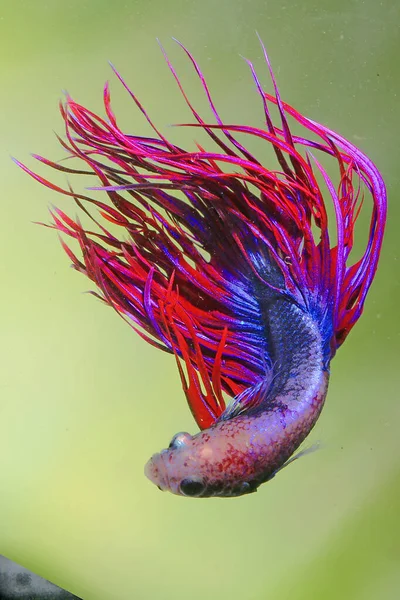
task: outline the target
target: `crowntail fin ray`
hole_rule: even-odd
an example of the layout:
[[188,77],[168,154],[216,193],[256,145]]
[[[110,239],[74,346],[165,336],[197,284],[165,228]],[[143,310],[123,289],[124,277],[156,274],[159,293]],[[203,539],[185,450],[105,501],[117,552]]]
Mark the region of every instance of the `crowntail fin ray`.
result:
[[[97,230],[91,230],[59,209],[53,211],[53,227],[79,243],[81,259],[63,241],[63,246],[76,269],[89,277],[100,290],[96,293],[110,305],[149,343],[175,355],[183,387],[196,421],[203,429],[217,420],[225,410],[225,397],[235,397],[235,402],[224,414],[237,414],[249,407],[254,408],[268,391],[273,368],[261,307],[265,292],[283,296],[314,316],[325,338],[327,361],[342,343],[360,315],[377,266],[386,215],[386,193],[381,176],[370,160],[349,142],[331,130],[301,115],[282,100],[264,46],[262,46],[274,88],[274,96],[264,91],[253,64],[247,60],[264,110],[266,129],[225,123],[217,110],[203,74],[191,54],[183,47],[203,88],[216,123],[205,122],[189,100],[178,77],[164,50],[165,59],[196,122],[181,125],[200,128],[207,134],[215,147],[210,151],[198,145],[195,151],[187,151],[170,142],[156,127],[138,99],[115,68],[116,75],[152,128],[154,138],[123,133],[112,109],[108,83],[104,89],[105,120],[68,97],[60,110],[65,123],[66,140],[61,140],[70,157],[81,161],[78,169],[34,155],[43,164],[70,175],[94,175],[101,184],[86,189],[84,194],[55,184],[20,164],[24,170],[45,186],[72,199]],[[368,241],[361,259],[352,262],[354,224],[367,194],[373,200]],[[275,149],[277,169],[267,169],[236,136],[258,138]],[[337,166],[337,185],[332,181],[321,159],[328,158]],[[305,129],[305,138],[292,134],[289,124],[291,117]],[[335,220],[329,223],[327,207],[328,198],[334,209]],[[276,105],[281,123],[274,124],[270,107]],[[317,179],[321,176],[328,191],[325,198]],[[319,139],[306,139],[311,134]]]

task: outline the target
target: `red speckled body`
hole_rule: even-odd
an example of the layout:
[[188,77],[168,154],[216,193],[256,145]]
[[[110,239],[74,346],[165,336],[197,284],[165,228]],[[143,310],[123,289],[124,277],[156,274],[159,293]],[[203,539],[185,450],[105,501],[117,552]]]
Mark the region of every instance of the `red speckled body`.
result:
[[[267,312],[270,323],[270,335],[280,335],[284,356],[279,358],[279,348],[276,352],[275,369],[280,371],[280,379],[277,392],[266,398],[263,405],[254,410],[227,420],[221,420],[206,430],[192,437],[187,434],[183,443],[153,456],[146,466],[146,474],[160,489],[182,494],[181,481],[197,481],[196,493],[189,494],[196,497],[225,496],[236,496],[255,491],[259,485],[272,477],[285,463],[308,434],[316,422],[322,409],[328,388],[329,373],[324,363],[322,340],[318,328],[310,316],[304,314],[299,308],[292,306],[276,306],[282,301],[273,302]],[[285,349],[290,345],[284,334],[285,323],[287,328],[286,335],[294,338],[297,349],[285,355]]]
[[239,416],[232,420],[219,422],[204,432],[197,433],[183,448],[166,450],[153,456],[146,466],[145,473],[162,490],[168,490],[181,496],[180,484],[185,478],[202,477],[204,481],[204,489],[195,497],[225,496],[236,496],[255,491],[260,484],[270,479],[285,463],[306,437],[316,422],[322,409],[327,391],[329,375],[326,371],[320,373],[319,388],[308,390],[312,398],[303,399],[300,407],[281,412],[277,409],[257,416]]

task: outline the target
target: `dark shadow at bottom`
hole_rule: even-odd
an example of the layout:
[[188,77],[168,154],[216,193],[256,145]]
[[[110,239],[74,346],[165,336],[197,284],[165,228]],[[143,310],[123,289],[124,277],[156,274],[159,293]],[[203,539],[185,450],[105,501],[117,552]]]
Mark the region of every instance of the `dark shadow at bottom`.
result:
[[4,557],[0,555],[0,600],[82,600],[82,599],[62,589]]

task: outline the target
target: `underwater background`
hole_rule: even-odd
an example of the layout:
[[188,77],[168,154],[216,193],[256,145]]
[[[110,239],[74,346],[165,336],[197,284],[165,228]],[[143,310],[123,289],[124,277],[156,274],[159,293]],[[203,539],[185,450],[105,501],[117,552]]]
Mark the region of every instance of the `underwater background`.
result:
[[[400,224],[399,137],[400,72],[398,67],[400,7],[397,1],[305,0],[301,2],[213,0],[47,1],[2,0],[0,10],[0,37],[2,82],[0,120],[1,219],[0,470],[0,553],[86,600],[174,599],[257,599],[391,600],[400,594],[400,479],[399,415],[400,411],[399,228]],[[182,392],[174,358],[143,343],[115,313],[84,292],[92,288],[90,282],[70,269],[55,233],[34,225],[32,221],[48,221],[47,208],[53,202],[74,214],[72,203],[35,183],[11,162],[10,154],[33,167],[32,151],[58,160],[64,156],[52,131],[64,132],[57,105],[65,88],[78,101],[101,114],[103,81],[110,78],[114,109],[126,131],[148,136],[148,125],[114,77],[107,61],[113,62],[159,126],[175,143],[189,146],[195,133],[170,128],[170,124],[189,120],[188,111],[161,54],[155,38],[162,40],[194,104],[207,115],[206,100],[186,58],[170,38],[180,39],[199,61],[224,121],[262,126],[263,112],[248,69],[240,54],[253,60],[265,87],[270,86],[256,34],[257,29],[268,50],[283,98],[304,114],[336,130],[361,148],[379,166],[388,187],[389,209],[386,237],[377,276],[368,297],[364,314],[334,359],[327,405],[304,447],[319,441],[321,449],[294,463],[254,495],[233,499],[192,500],[161,493],[143,476],[143,466],[152,453],[164,447],[176,431],[197,431]]]

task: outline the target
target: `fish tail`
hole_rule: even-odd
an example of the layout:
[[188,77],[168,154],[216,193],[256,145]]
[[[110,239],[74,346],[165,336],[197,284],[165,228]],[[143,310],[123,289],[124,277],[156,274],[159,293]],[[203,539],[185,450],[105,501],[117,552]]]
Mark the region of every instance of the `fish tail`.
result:
[[[189,151],[171,142],[157,128],[133,92],[115,69],[116,75],[153,130],[148,138],[123,132],[112,109],[108,83],[104,89],[105,119],[67,97],[60,110],[65,124],[65,138],[59,140],[74,162],[57,162],[35,155],[42,164],[89,181],[89,186],[80,192],[68,186],[58,185],[18,163],[29,174],[44,185],[70,198],[78,208],[83,220],[72,218],[61,208],[52,209],[53,227],[77,242],[78,252],[62,243],[75,268],[94,282],[98,290],[94,293],[115,309],[148,343],[175,355],[188,403],[201,429],[215,422],[225,409],[224,396],[236,397],[252,387],[263,391],[273,365],[263,317],[263,301],[271,297],[282,297],[313,316],[322,334],[327,362],[331,358],[359,318],[377,267],[386,216],[386,191],[378,170],[360,150],[331,130],[307,118],[282,100],[266,53],[274,94],[265,92],[252,63],[247,60],[260,98],[265,122],[261,128],[225,123],[217,110],[204,77],[192,55],[184,48],[200,81],[211,110],[210,121],[202,118],[189,100],[166,54],[167,62],[194,119],[180,126],[200,129],[210,140],[209,150],[200,145]],[[369,234],[361,256],[353,258],[355,224],[366,203],[369,196]],[[244,145],[254,139],[275,151],[276,163],[267,167]],[[302,135],[293,134],[289,121],[296,121],[304,131]]]

